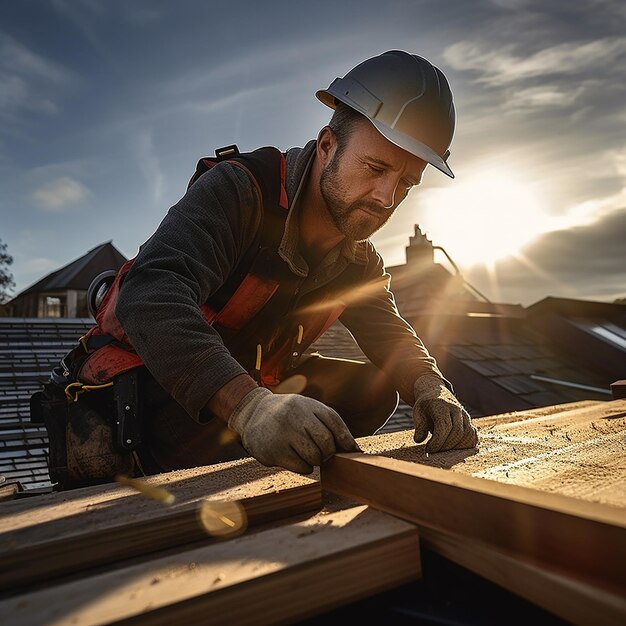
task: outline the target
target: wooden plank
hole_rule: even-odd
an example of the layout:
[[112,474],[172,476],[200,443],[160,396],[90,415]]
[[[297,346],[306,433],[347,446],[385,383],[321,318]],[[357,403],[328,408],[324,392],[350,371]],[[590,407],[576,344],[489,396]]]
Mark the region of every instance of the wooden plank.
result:
[[421,527],[420,532],[424,546],[491,581],[511,591],[535,604],[568,621],[579,626],[614,626],[626,624],[626,599],[623,593],[619,594],[612,593],[549,569],[544,566],[540,567],[497,550],[483,543]]
[[425,446],[414,444],[412,430],[362,438],[358,441],[364,452],[431,466],[450,469],[456,473],[470,475],[509,484],[529,487],[552,493],[571,496],[590,502],[626,507],[626,399],[596,403],[552,414],[548,412],[523,418],[518,420],[514,414],[506,414],[506,420],[493,422],[492,418],[475,420],[479,436],[479,448],[468,450],[455,450],[429,455],[425,451]]
[[[275,520],[322,509],[320,482],[281,470],[265,468],[249,459],[247,463],[238,462],[189,471],[175,472],[146,480],[147,485],[166,487],[176,498],[174,505],[166,506],[128,488],[116,484],[51,494],[34,499],[41,504],[33,509],[33,503],[9,502],[0,508],[0,527],[5,531],[0,534],[0,589],[9,589],[87,568],[203,539],[210,538],[199,514],[205,501],[239,500],[243,508],[247,526],[254,526]],[[243,477],[250,476],[251,465],[257,466],[249,483],[237,483]]]
[[618,399],[626,398],[626,379],[618,380],[614,382],[610,385],[612,393],[613,398]]
[[[6,532],[36,526],[41,533],[42,524],[55,520],[69,519],[75,515],[80,515],[83,525],[87,519],[89,525],[107,524],[123,517],[128,521],[152,516],[160,506],[129,488],[115,483],[101,485],[51,493],[35,498],[21,499],[0,504],[0,552],[3,547],[2,540]],[[144,479],[146,484],[167,489],[173,493],[178,504],[209,497],[217,499],[239,499],[264,493],[314,483],[317,479],[314,475],[303,476],[275,467],[265,467],[250,457],[207,466],[158,474]],[[98,510],[96,521],[92,522],[89,515]]]
[[322,613],[342,605],[420,578],[421,574],[418,531],[413,525],[362,505],[334,512],[323,512],[304,521],[248,535],[133,566],[16,597],[0,602],[0,623],[36,626],[115,624],[127,620],[135,624],[233,624],[242,625],[286,624]]
[[[122,518],[119,524],[94,531],[87,528],[82,532],[51,539],[46,542],[34,541],[24,545],[16,545],[0,555],[0,589],[11,589],[25,584],[48,580],[53,577],[173,547],[200,540],[211,540],[211,536],[201,521],[202,503],[194,503],[178,510],[164,508],[152,519],[125,523]],[[322,507],[321,491],[318,483],[238,500],[244,511],[244,528],[253,527],[260,524],[318,510]],[[207,500],[208,505],[225,501]]]
[[546,416],[553,416],[557,414],[569,413],[591,407],[596,407],[604,402],[596,400],[584,400],[549,406],[510,412],[491,416],[487,416],[479,418],[475,418],[474,423],[483,427],[499,424],[513,423],[537,417]]
[[20,484],[17,482],[2,482],[0,485],[0,501],[12,500],[20,490]]
[[322,468],[321,477],[323,489],[366,503],[430,529],[462,536],[467,540],[485,543],[503,552],[540,566],[544,565],[615,593],[622,593],[626,587],[626,509],[589,503],[572,498],[459,474],[449,471],[363,453],[342,453],[336,455]]

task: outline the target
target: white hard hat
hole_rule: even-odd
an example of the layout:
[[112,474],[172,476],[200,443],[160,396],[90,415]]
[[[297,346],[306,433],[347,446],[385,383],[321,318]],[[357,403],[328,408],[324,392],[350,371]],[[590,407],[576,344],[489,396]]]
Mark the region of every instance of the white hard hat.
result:
[[392,50],[362,62],[351,70],[342,78],[336,78],[327,89],[316,91],[317,98],[326,105],[334,109],[337,101],[341,101],[368,118],[379,132],[391,142],[429,163],[450,177],[455,178],[446,162],[455,127],[455,111],[451,89],[443,72],[422,57],[402,51]]

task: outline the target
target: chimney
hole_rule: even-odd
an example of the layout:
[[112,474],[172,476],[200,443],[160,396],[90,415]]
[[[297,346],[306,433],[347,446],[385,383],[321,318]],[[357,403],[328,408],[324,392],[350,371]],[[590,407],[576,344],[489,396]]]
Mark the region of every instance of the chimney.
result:
[[424,269],[429,269],[434,263],[434,252],[432,243],[421,230],[419,225],[415,224],[415,234],[409,238],[409,246],[406,247],[406,261],[407,265],[417,268]]

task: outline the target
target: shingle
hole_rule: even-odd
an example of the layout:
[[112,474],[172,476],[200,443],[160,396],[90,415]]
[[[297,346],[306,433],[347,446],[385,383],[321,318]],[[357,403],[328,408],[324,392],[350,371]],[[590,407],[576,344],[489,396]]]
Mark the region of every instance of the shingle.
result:
[[531,374],[536,372],[536,365],[534,361],[526,359],[512,359],[507,362],[513,367],[520,373],[527,374]]
[[35,319],[25,318],[0,318],[0,443],[0,474],[19,479],[25,490],[51,486],[47,471],[47,433],[44,427],[30,422],[30,397],[48,379],[51,370],[77,341],[95,323],[89,318],[64,319],[54,318]]
[[464,359],[479,360],[483,358],[479,351],[473,348],[474,347],[455,345],[449,345],[446,349],[448,353],[455,357],[459,359]]
[[475,371],[484,376],[489,377],[502,374],[502,372],[497,369],[494,362],[482,361],[478,361],[464,360],[463,363]]
[[543,391],[544,388],[526,376],[508,376],[504,377],[493,378],[494,382],[515,394],[522,394],[531,393],[537,391]]
[[480,354],[483,359],[499,359],[500,357],[497,351],[492,349],[492,346],[482,345],[478,346],[471,346],[478,354]]

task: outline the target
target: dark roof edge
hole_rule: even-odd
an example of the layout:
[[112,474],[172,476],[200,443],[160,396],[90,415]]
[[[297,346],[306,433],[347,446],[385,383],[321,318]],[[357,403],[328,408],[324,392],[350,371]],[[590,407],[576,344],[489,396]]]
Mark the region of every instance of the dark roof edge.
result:
[[526,308],[530,316],[552,313],[567,316],[596,316],[600,315],[609,317],[620,316],[626,314],[626,304],[565,298],[553,297],[547,297]]
[[84,254],[41,278],[14,296],[7,304],[16,299],[32,292],[41,290],[59,274],[73,265],[77,265],[68,277],[68,280],[78,274],[88,262],[107,246],[111,246],[116,252],[125,258],[125,257],[114,245],[111,239],[94,247]]

